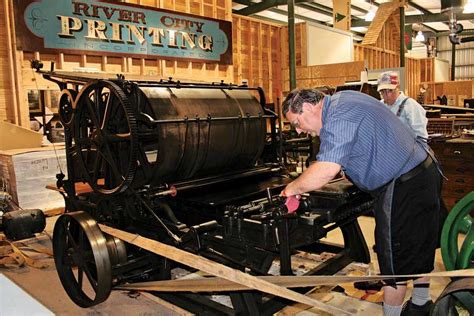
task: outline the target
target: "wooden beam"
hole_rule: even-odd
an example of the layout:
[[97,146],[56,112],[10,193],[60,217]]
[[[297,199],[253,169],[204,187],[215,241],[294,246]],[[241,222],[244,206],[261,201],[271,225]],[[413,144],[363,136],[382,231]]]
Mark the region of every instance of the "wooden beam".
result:
[[[128,290],[140,290],[170,292],[216,292],[239,291],[249,290],[249,287],[242,284],[238,284],[234,282],[221,278],[215,277],[203,277],[205,278],[166,280],[128,284],[116,287],[115,289]],[[286,288],[311,287],[326,285],[331,285],[333,286],[348,283],[385,280],[389,279],[393,279],[394,276],[390,275],[351,276],[344,275],[318,275],[314,276],[259,276],[255,278]],[[412,275],[406,276],[411,278],[428,277],[432,278],[439,277],[443,278],[456,276],[457,277],[467,277],[474,276],[474,269],[461,270],[445,272],[436,272],[429,274]]]
[[105,225],[99,224],[100,229],[104,232],[134,245],[172,260],[225,279],[245,286],[260,291],[297,302],[313,306],[323,311],[339,315],[349,315],[352,314],[342,309],[325,304],[301,294],[245,273],[215,262],[208,259],[185,251],[169,245],[134,234],[119,230]]
[[350,31],[351,24],[351,9],[350,0],[343,0],[345,1],[337,0],[333,0],[333,27],[342,30],[346,31]]

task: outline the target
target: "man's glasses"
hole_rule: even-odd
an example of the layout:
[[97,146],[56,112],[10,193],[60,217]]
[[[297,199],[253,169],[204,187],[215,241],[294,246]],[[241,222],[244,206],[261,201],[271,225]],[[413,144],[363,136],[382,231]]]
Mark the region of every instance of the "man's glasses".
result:
[[383,89],[379,91],[380,95],[386,95],[391,93],[395,90],[387,89]]
[[299,116],[297,116],[295,120],[294,120],[290,123],[296,130],[296,128],[300,128]]

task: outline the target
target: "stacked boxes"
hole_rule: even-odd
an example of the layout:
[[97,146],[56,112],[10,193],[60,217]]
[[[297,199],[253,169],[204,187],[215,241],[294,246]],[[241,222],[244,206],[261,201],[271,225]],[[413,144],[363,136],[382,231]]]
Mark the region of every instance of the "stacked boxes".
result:
[[24,209],[38,208],[44,211],[53,209],[64,208],[64,198],[57,192],[46,188],[47,185],[55,185],[56,181],[56,174],[60,172],[60,165],[63,172],[67,173],[65,152],[64,147],[56,147],[56,152],[52,147],[45,148],[41,148],[0,151],[0,177],[7,185],[7,190],[12,196],[14,202]]

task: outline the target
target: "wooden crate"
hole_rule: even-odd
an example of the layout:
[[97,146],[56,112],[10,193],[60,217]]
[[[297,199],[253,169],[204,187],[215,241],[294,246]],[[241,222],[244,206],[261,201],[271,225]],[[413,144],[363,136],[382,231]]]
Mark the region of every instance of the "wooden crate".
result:
[[22,208],[38,208],[44,210],[55,209],[64,207],[64,198],[58,193],[47,189],[46,186],[56,182],[56,174],[62,170],[66,173],[66,157],[64,147],[58,147],[54,148],[38,147],[40,148],[18,149],[0,151],[0,178],[7,183],[7,190],[12,197],[14,202]]

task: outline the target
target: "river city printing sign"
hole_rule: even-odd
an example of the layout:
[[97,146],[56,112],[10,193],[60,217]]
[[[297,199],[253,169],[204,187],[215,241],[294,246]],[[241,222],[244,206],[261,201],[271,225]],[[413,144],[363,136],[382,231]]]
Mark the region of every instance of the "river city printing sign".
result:
[[98,1],[88,0],[15,0],[15,17],[19,48],[26,51],[97,52],[101,54],[127,56],[134,55],[159,56],[163,58],[181,59],[228,64],[232,63],[232,35],[231,22],[136,5],[119,3],[105,0]]

